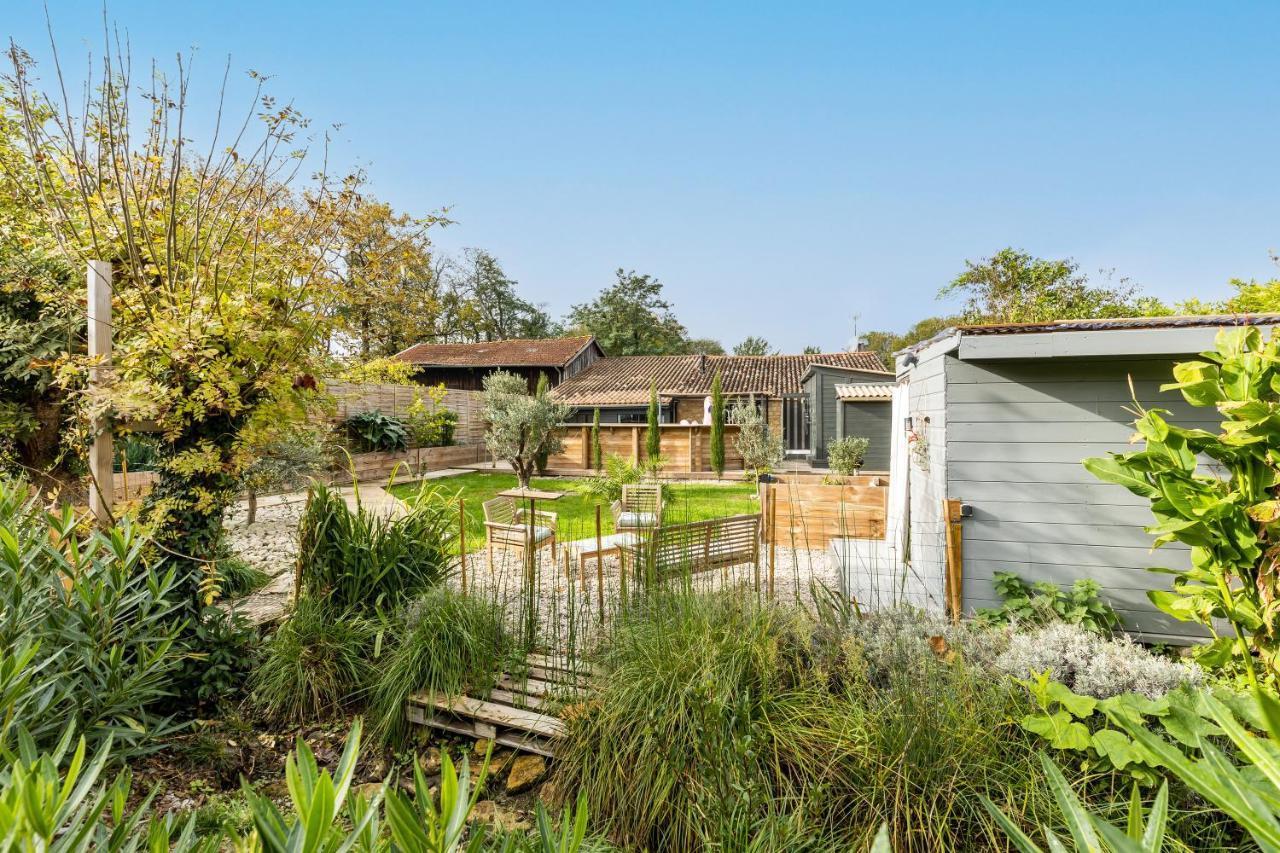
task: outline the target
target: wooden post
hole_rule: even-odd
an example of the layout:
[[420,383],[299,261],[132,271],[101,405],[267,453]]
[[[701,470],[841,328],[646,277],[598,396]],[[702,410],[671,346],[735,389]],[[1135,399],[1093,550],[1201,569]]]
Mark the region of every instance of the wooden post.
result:
[[591,451],[590,428],[584,426],[581,430],[582,453],[581,454],[582,468],[588,470],[592,469]]
[[767,493],[769,504],[769,517],[768,521],[769,537],[768,568],[768,591],[771,602],[775,596],[775,569],[777,536],[776,531],[776,487],[771,484],[767,487]]
[[[598,502],[595,507],[595,524],[597,551],[597,596],[599,615],[602,625],[604,618],[604,584],[602,542],[601,508]],[[622,556],[619,552],[620,562]]]
[[[87,265],[87,285],[88,355],[99,362],[90,370],[90,385],[101,385],[110,366],[112,343],[112,318],[111,314],[112,276],[111,264],[106,261],[89,261]],[[114,496],[113,475],[113,440],[109,414],[102,414],[93,423],[93,438],[89,459],[90,480],[89,497],[89,508],[100,526],[108,526],[113,522],[112,505]]]
[[632,427],[632,464],[639,465],[641,460],[640,453],[640,427]]
[[698,448],[697,438],[698,434],[698,427],[690,426],[688,433],[689,471],[692,473],[700,470]]
[[957,623],[962,615],[963,606],[962,591],[963,567],[961,501],[947,498],[944,502],[944,513],[946,521],[946,601],[952,620]]
[[465,595],[467,592],[467,582],[466,551],[467,547],[466,534],[465,500],[459,497],[459,523],[460,527],[459,531],[460,571],[460,582],[461,592]]

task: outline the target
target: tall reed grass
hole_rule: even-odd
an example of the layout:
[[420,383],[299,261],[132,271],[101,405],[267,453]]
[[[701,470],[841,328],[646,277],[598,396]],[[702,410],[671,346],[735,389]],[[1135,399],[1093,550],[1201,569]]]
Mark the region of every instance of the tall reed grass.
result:
[[880,824],[887,822],[895,850],[1004,848],[1005,838],[979,799],[983,794],[1030,820],[1052,807],[1031,746],[1014,721],[1025,707],[1026,698],[968,670],[961,654],[943,660],[929,650],[901,677],[871,680],[857,641],[838,625],[822,625],[800,608],[759,603],[752,594],[675,591],[646,595],[616,621],[599,658],[608,675],[597,698],[571,720],[569,740],[561,760],[561,789],[584,791],[594,817],[621,843],[642,848],[678,850],[798,849],[870,844]]

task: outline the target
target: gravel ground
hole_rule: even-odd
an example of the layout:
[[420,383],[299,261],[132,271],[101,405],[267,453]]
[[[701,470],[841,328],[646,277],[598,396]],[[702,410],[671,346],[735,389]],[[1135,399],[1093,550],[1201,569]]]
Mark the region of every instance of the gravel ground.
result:
[[[256,524],[246,526],[244,504],[232,508],[226,524],[230,545],[237,554],[272,577],[272,582],[260,592],[234,603],[234,608],[255,624],[279,618],[291,601],[293,589],[293,567],[297,551],[297,523],[305,502],[304,494],[270,497],[259,502]],[[565,648],[584,643],[598,625],[600,611],[596,559],[586,560],[586,576],[580,579],[576,552],[568,560],[572,584],[566,582],[564,558],[571,549],[563,545],[555,562],[548,547],[539,550],[534,592],[539,614],[540,640],[550,647]],[[494,567],[490,568],[484,548],[467,556],[467,575],[469,591],[501,602],[514,623],[519,623],[528,606],[524,563],[518,551],[495,551]],[[794,549],[778,546],[774,556],[774,594],[777,601],[810,603],[810,584],[814,581],[835,589],[839,581],[827,551]],[[768,590],[768,552],[762,549],[761,562],[701,573],[691,578],[694,589],[707,590],[730,587],[755,588],[758,574],[762,595]],[[607,619],[622,604],[618,558],[608,555],[603,562],[604,608]],[[460,587],[461,577],[456,573],[451,582]]]

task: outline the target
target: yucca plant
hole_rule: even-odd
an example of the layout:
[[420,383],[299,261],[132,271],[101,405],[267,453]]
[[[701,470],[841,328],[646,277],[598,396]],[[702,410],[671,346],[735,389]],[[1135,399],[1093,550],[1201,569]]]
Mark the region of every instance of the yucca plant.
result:
[[456,524],[454,505],[436,489],[425,485],[408,502],[406,513],[396,516],[380,515],[360,506],[353,510],[337,492],[316,482],[310,488],[306,507],[299,524],[299,551],[296,568],[302,595],[324,599],[340,609],[375,610],[392,608],[426,588],[442,582],[451,570]]

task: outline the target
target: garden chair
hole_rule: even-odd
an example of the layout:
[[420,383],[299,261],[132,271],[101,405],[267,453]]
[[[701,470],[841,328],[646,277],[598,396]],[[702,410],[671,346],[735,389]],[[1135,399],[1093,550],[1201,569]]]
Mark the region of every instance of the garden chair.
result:
[[622,486],[621,499],[613,502],[611,508],[616,532],[649,530],[660,526],[663,508],[661,484],[627,484]]
[[499,496],[483,503],[489,563],[492,568],[494,547],[524,551],[531,539],[534,550],[550,545],[553,560],[557,558],[557,515],[553,512],[538,510],[534,512],[532,536],[530,532],[528,510],[518,507],[516,499],[508,496]]

